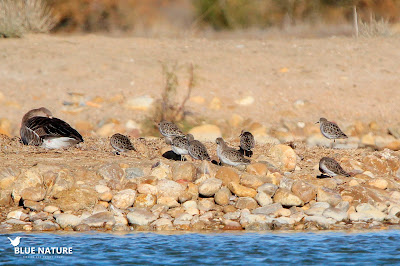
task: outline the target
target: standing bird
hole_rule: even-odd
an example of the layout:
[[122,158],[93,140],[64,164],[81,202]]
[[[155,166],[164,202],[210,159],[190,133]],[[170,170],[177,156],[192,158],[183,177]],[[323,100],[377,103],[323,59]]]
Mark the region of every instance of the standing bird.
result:
[[136,150],[128,137],[119,133],[115,133],[110,139],[110,145],[116,150],[116,154],[119,155],[119,152],[127,152],[131,150],[137,151]]
[[242,130],[240,136],[240,152],[246,156],[251,157],[253,153],[251,150],[252,149],[255,147],[255,143],[254,136],[248,131]]
[[319,123],[320,125],[320,130],[321,132],[326,138],[330,139],[334,139],[334,143],[336,139],[343,139],[348,138],[346,134],[344,134],[337,124],[334,123],[329,121],[325,118],[320,118],[318,122],[316,122],[316,124]]
[[[201,161],[205,160],[207,161],[211,161],[211,159],[205,146],[200,141],[196,140],[191,140],[190,142],[189,140],[188,152],[191,157],[196,160],[201,160]],[[206,170],[204,165],[203,174],[205,174]]]
[[232,165],[230,166],[235,166],[249,164],[250,160],[244,157],[244,156],[240,151],[236,150],[235,149],[228,146],[222,138],[218,138],[216,139],[217,147],[217,154],[220,160],[225,164]]
[[28,145],[40,146],[45,148],[52,149],[67,148],[84,141],[83,140],[82,136],[65,121],[53,117],[51,112],[47,108],[41,107],[30,111],[25,114],[22,119],[20,131],[20,134],[23,144]]
[[158,127],[161,134],[166,138],[166,142],[167,144],[171,144],[173,136],[174,137],[178,137],[176,136],[184,137],[186,137],[185,136],[181,130],[179,129],[177,125],[172,122],[164,121],[162,121],[158,123]]
[[350,177],[350,174],[348,173],[344,170],[343,169],[337,161],[332,158],[328,157],[324,157],[320,160],[319,165],[319,169],[321,172],[322,173],[327,175],[331,177],[333,177],[337,175],[341,175],[343,176]]
[[172,151],[176,154],[181,156],[181,162],[184,158],[184,154],[185,155],[189,154],[189,143],[194,140],[194,138],[192,134],[187,134],[185,137],[177,136],[173,138],[171,143],[172,149]]

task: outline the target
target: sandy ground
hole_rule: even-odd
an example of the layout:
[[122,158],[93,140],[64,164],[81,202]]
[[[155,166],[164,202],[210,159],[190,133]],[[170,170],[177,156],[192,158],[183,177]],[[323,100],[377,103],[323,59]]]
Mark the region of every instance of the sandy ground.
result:
[[[71,36],[30,35],[20,39],[0,39],[0,91],[4,96],[1,100],[0,117],[12,120],[12,135],[17,135],[21,116],[32,107],[46,106],[57,116],[73,124],[77,121],[88,121],[96,125],[105,119],[115,118],[124,123],[130,119],[139,121],[146,116],[145,112],[126,109],[117,103],[104,103],[95,108],[89,108],[77,113],[63,112],[63,102],[71,100],[68,92],[82,93],[89,99],[99,96],[106,100],[120,93],[127,98],[144,95],[158,98],[163,86],[161,61],[172,66],[175,62],[182,66],[178,72],[181,83],[179,94],[182,98],[187,81],[186,66],[192,62],[195,66],[196,86],[191,96],[203,96],[207,103],[202,105],[191,102],[190,111],[212,119],[225,119],[236,113],[270,127],[277,125],[282,121],[316,122],[321,115],[343,124],[348,124],[358,121],[366,122],[375,121],[383,127],[399,122],[400,104],[400,70],[398,63],[400,56],[400,37],[360,39],[337,37],[314,39],[287,38],[219,39],[190,38],[184,39],[160,38],[156,39],[136,38],[119,38],[95,35]],[[219,111],[211,110],[206,106],[215,96],[221,99],[222,107]],[[233,102],[248,96],[254,97],[255,102],[249,106],[239,106]],[[304,106],[296,108],[294,103],[298,100],[304,101]]]

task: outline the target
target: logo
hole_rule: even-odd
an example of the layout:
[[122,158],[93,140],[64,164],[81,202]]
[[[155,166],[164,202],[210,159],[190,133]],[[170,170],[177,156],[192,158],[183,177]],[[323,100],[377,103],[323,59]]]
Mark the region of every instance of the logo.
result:
[[72,247],[46,247],[42,246],[36,247],[37,246],[31,247],[26,247],[22,245],[21,241],[21,237],[17,236],[15,239],[11,239],[9,236],[8,239],[10,242],[10,246],[11,244],[14,248],[14,254],[17,255],[23,255],[25,259],[26,258],[40,258],[57,256],[58,257],[63,257],[63,255],[72,255],[73,251]]
[[9,239],[11,243],[10,244],[15,247],[19,245],[20,243],[21,236],[20,238],[19,236],[17,237],[13,240],[12,239],[8,237],[8,239]]

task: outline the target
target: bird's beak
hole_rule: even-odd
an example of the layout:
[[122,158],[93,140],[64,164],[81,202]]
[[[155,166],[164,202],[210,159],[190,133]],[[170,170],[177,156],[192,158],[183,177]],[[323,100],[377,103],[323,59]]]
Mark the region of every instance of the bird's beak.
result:
[[317,124],[321,122],[318,121],[314,124]]

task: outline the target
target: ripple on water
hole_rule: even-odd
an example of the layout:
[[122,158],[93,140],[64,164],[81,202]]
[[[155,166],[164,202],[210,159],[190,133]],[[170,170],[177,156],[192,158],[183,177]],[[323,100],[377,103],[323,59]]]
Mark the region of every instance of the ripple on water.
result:
[[[19,233],[3,235],[3,239],[0,244],[0,264],[17,264],[46,263],[69,264],[73,263],[90,264],[94,262],[106,264],[110,263],[157,264],[169,265],[176,264],[249,264],[275,263],[286,264],[380,264],[400,264],[400,249],[398,245],[400,231],[386,231],[355,233],[332,232],[316,233],[217,233],[201,234],[193,233],[171,234],[140,233],[122,234],[107,234],[103,233],[73,234],[19,234]],[[25,247],[43,246],[48,247],[66,246],[73,248],[73,255],[64,255],[62,259],[53,257],[28,259],[19,255],[15,255],[7,237],[14,238],[18,235],[22,237],[20,246]]]

